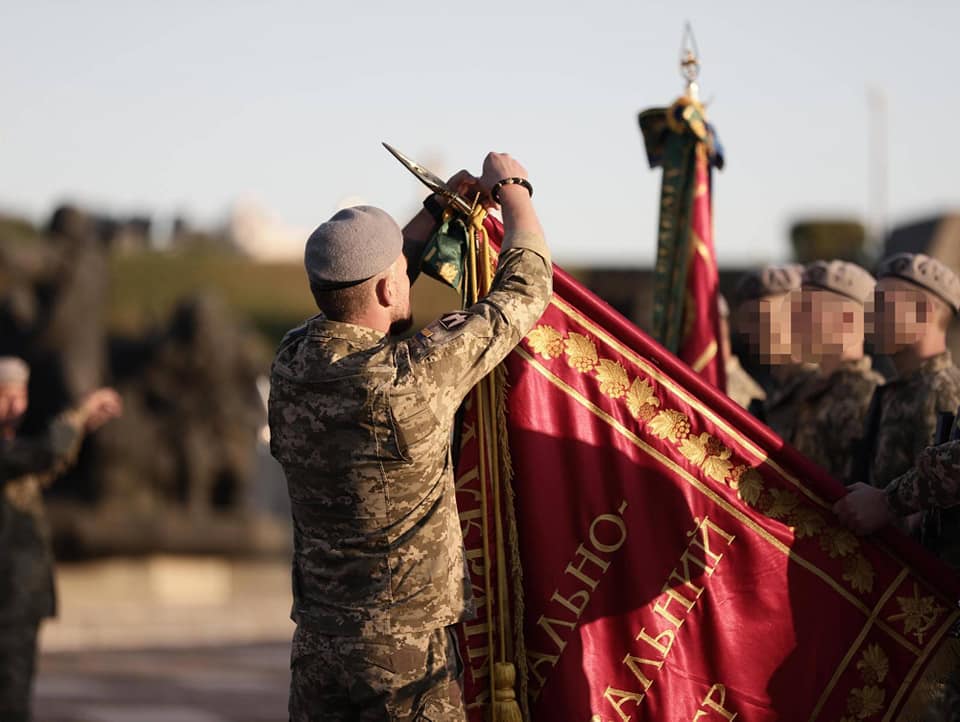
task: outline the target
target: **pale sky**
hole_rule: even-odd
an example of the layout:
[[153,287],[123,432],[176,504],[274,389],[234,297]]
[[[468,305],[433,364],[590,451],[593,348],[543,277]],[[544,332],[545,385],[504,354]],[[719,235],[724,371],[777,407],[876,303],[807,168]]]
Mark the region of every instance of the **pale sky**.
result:
[[560,262],[638,265],[653,259],[660,174],[647,167],[635,114],[645,107],[669,104],[682,90],[678,61],[683,22],[691,20],[702,56],[701,89],[727,153],[727,167],[716,179],[716,241],[720,263],[784,259],[790,220],[809,211],[864,216],[868,211],[868,88],[878,88],[887,96],[889,136],[888,218],[894,224],[960,205],[954,125],[960,113],[957,73],[958,2],[854,0],[657,2],[551,1],[492,3],[363,2],[129,1],[60,2],[0,0],[0,208],[42,219],[58,200],[71,199],[110,212],[184,213],[201,224],[221,219],[237,198],[255,199],[284,224],[310,230],[350,196],[381,206],[403,219],[414,207],[419,185],[379,146],[382,139],[447,174],[462,166],[478,172],[485,150],[509,151],[527,166],[547,235]]

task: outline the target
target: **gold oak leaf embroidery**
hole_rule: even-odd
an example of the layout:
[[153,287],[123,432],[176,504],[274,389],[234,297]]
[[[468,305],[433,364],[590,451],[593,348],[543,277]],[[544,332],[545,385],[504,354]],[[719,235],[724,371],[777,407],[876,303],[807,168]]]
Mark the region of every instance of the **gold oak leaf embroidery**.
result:
[[861,673],[864,680],[867,684],[877,685],[882,684],[888,673],[889,669],[889,662],[887,657],[878,644],[871,644],[865,651],[861,659],[857,664],[857,668]]
[[859,543],[856,537],[848,530],[835,527],[828,527],[823,533],[820,538],[820,546],[830,557],[834,559],[847,556],[858,548]]
[[799,500],[797,496],[790,491],[779,489],[771,489],[765,498],[765,504],[763,510],[766,515],[775,519],[785,519],[797,507]]
[[856,591],[866,594],[871,592],[873,588],[874,578],[874,570],[868,561],[861,554],[855,554],[847,557],[844,561],[844,569],[842,578],[850,583],[851,587]]
[[808,507],[801,507],[796,509],[792,512],[790,520],[794,530],[795,537],[799,539],[815,536],[821,533],[825,527],[825,522],[822,516],[813,509]]
[[848,711],[855,716],[856,719],[866,719],[874,715],[883,710],[885,693],[883,689],[873,685],[867,685],[862,688],[852,690],[848,699]]
[[[649,381],[636,378],[631,385],[626,395],[626,401],[628,409],[634,418],[640,418],[647,410],[646,406],[651,409],[657,407],[660,403],[659,399],[655,396],[653,389]],[[646,419],[652,418],[652,415]]]
[[887,621],[903,621],[905,634],[913,634],[919,644],[923,644],[923,639],[927,632],[933,627],[939,616],[945,612],[944,608],[937,604],[933,596],[920,597],[918,585],[914,583],[914,593],[912,597],[897,597],[901,612],[890,617]]
[[748,469],[740,476],[737,490],[740,498],[747,504],[751,506],[756,506],[759,502],[763,489],[763,481],[761,475],[754,469]]
[[689,435],[691,427],[688,417],[681,412],[671,409],[667,409],[659,412],[649,423],[649,429],[654,436],[675,443],[684,439]]
[[564,343],[563,336],[560,332],[548,325],[541,325],[530,332],[527,337],[529,343],[534,352],[542,356],[547,359],[557,358],[563,355],[564,351]]
[[698,466],[703,463],[707,456],[706,446],[710,435],[704,432],[699,435],[691,435],[682,440],[678,448],[681,454],[693,464]]
[[618,399],[626,394],[629,384],[629,378],[624,368],[617,362],[605,359],[601,359],[598,363],[595,369],[600,386],[601,393],[613,399]]
[[594,369],[598,362],[598,356],[596,347],[593,341],[584,335],[570,331],[565,342],[565,350],[567,357],[568,364],[573,368],[581,372],[588,372]]

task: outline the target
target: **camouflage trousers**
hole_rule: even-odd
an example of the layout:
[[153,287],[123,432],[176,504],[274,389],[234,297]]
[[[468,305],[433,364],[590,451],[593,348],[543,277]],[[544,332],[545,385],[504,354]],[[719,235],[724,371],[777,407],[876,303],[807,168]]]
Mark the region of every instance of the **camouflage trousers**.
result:
[[31,692],[36,660],[38,623],[34,621],[29,621],[19,625],[0,626],[0,719],[4,722],[30,722]]
[[466,720],[460,683],[463,667],[451,628],[411,635],[378,638],[374,639],[311,634],[298,627],[293,642],[289,707],[290,722],[462,722]]

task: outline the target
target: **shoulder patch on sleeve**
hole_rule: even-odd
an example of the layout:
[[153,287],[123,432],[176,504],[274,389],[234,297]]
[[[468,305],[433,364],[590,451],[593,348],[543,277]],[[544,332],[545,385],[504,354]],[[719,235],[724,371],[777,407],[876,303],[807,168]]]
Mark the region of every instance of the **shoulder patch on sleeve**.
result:
[[410,339],[410,350],[414,358],[422,358],[429,355],[431,351],[456,338],[465,330],[470,314],[462,312],[453,312],[444,315],[438,320],[430,324],[422,329]]

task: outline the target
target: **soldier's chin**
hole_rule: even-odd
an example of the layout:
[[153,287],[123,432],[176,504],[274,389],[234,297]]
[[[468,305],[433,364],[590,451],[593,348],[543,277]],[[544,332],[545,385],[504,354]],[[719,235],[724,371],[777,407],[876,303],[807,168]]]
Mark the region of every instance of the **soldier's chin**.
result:
[[390,335],[401,335],[407,332],[411,329],[413,322],[412,314],[404,318],[394,321],[391,325],[389,331]]

